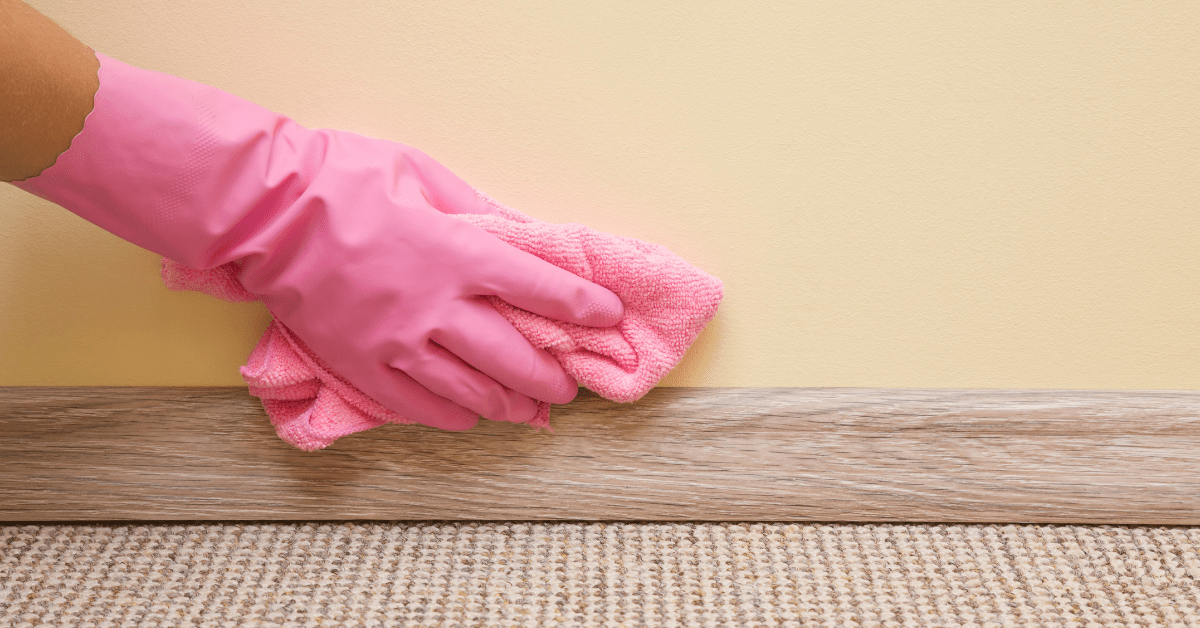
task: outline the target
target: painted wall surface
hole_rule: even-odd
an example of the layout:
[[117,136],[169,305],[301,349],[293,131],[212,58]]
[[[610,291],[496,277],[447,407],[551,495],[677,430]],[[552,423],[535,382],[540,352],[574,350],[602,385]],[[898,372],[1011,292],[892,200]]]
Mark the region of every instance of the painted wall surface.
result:
[[[1124,1],[908,2],[548,2],[234,0],[31,0],[32,4],[90,46],[128,63],[208,83],[314,126],[341,129],[416,145],[498,200],[547,222],[572,222],[661,244],[726,282],[722,310],[679,367],[662,382],[668,386],[820,386],[1200,389],[1200,4],[1192,0]],[[0,385],[239,385],[238,369],[270,319],[264,307],[166,291],[157,274],[159,258],[11,185],[0,187]]]

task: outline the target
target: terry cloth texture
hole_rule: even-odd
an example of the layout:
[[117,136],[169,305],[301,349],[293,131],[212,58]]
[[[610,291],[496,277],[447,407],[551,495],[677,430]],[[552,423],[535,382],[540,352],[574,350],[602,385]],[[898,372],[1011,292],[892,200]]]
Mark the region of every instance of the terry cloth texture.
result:
[[1199,528],[1023,525],[862,525],[755,523],[425,523],[363,524],[65,525],[0,527],[0,626],[395,626],[511,627],[844,626],[1194,626],[1200,624],[1197,579],[1200,575]]
[[[597,231],[582,225],[545,223],[521,214],[480,193],[498,214],[449,214],[481,227],[507,243],[611,290],[623,301],[626,316],[613,328],[591,328],[546,318],[512,306],[497,297],[487,297],[494,307],[535,346],[548,350],[578,383],[611,401],[630,402],[641,398],[678,363],[699,334],[715,314],[723,295],[723,283],[658,245]],[[337,375],[280,321],[272,321],[240,371],[252,395],[258,396],[282,440],[307,451],[324,448],[342,436],[390,423],[414,422],[382,406]],[[200,291],[228,301],[257,301],[237,280],[238,261],[202,272],[164,258],[160,274],[169,289]],[[543,402],[530,426],[548,429],[550,404]]]

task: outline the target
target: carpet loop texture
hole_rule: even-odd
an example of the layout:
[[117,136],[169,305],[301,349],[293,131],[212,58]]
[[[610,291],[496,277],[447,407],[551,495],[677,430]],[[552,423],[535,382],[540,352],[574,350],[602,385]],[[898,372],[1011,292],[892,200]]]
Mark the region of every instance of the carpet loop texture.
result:
[[1038,525],[934,525],[912,524],[409,522],[401,523],[242,523],[191,525],[0,525],[0,625],[8,626],[776,626],[1192,626],[1200,624],[1200,528]]

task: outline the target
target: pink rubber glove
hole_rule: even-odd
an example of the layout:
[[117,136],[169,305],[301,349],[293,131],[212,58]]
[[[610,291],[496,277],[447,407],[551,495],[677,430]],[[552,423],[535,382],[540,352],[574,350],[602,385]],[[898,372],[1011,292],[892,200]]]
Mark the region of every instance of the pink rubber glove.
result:
[[236,260],[239,281],[338,373],[381,404],[419,423],[450,430],[469,429],[481,415],[492,420],[526,422],[535,415],[538,400],[564,404],[574,398],[579,387],[550,353],[534,347],[481,296],[494,295],[515,306],[551,318],[592,327],[614,326],[624,314],[620,299],[610,291],[499,240],[482,229],[445,214],[493,212],[468,185],[422,152],[400,144],[328,129],[308,130],[294,121],[215,88],[162,73],[137,68],[98,53],[100,86],[85,126],[51,168],[14,185],[60,205],[117,236],[201,271]]

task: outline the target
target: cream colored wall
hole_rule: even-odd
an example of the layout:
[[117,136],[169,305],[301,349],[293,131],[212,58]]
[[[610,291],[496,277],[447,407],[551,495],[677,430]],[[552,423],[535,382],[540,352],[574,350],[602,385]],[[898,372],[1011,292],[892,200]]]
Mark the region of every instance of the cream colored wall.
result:
[[[1107,388],[1200,389],[1200,5],[1191,0],[1147,2],[696,2],[448,2],[31,0],[32,4],[97,50],[136,65],[206,82],[293,117],[306,126],[343,129],[418,146],[497,199],[544,221],[570,222],[662,244],[726,282],[727,297],[717,318],[663,385]],[[167,292],[157,277],[158,257],[114,237],[54,206],[5,184],[0,193],[0,385],[231,385],[269,317],[260,305],[230,305],[200,294]]]

